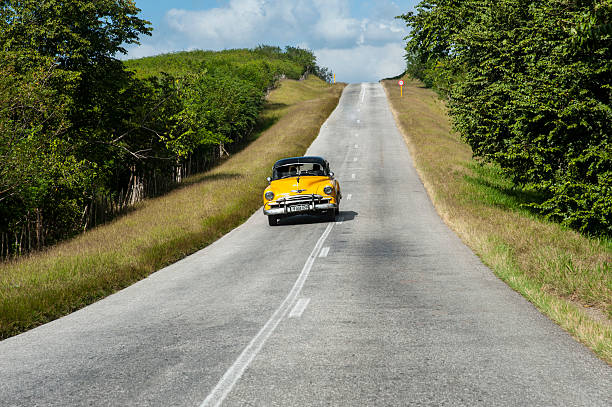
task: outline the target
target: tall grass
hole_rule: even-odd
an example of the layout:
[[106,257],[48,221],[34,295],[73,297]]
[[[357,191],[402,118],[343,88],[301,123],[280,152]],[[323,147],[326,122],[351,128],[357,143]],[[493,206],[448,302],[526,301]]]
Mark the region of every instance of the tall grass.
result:
[[537,201],[542,198],[529,191],[513,186],[495,165],[483,165],[473,160],[470,149],[451,129],[444,105],[434,93],[417,82],[404,77],[406,83],[402,98],[395,81],[383,81],[397,121],[405,137],[419,173],[436,208],[444,220],[461,238],[501,278],[511,287],[522,294],[543,312],[607,362],[612,364],[612,241],[605,239],[591,239],[557,224],[546,221],[529,211],[523,204]]
[[267,184],[265,179],[274,161],[282,157],[303,154],[316,136],[321,125],[338,103],[343,85],[329,85],[319,79],[312,77],[304,81],[284,81],[279,88],[271,93],[261,121],[268,129],[253,136],[253,142],[212,170],[187,179],[183,186],[164,196],[142,202],[129,214],[40,253],[13,262],[0,265],[0,338],[6,338],[71,312],[125,287],[162,267],[206,246],[248,218],[261,204],[261,192]]

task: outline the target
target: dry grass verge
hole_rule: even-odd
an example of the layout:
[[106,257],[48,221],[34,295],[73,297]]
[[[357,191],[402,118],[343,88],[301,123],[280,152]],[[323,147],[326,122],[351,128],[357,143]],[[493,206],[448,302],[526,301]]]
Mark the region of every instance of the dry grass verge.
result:
[[302,155],[316,137],[320,127],[337,104],[344,84],[330,85],[311,76],[307,81],[284,81],[279,88],[270,94],[263,118],[269,128],[256,136],[248,146],[208,172],[191,177],[179,188],[164,196],[143,202],[132,212],[110,223],[94,229],[48,250],[17,261],[0,265],[0,338],[6,338],[69,313],[142,279],[156,270],[206,246],[244,221],[261,206],[261,193],[267,184],[265,180],[274,162],[281,157]]
[[396,120],[405,137],[418,171],[433,202],[442,218],[481,259],[508,285],[523,295],[544,313],[607,362],[612,363],[612,242],[604,239],[591,239],[553,223],[543,220],[520,205],[534,198],[529,192],[513,187],[495,166],[478,164],[472,159],[471,150],[457,135],[452,133],[444,105],[431,90],[425,88],[418,82],[405,78],[404,95],[401,99],[396,81],[384,81],[383,85],[392,106]]

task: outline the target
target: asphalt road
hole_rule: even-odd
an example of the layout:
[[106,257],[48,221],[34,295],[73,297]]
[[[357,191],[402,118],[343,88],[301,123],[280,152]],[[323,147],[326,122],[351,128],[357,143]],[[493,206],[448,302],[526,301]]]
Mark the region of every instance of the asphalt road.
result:
[[341,183],[344,197],[340,216],[334,224],[303,216],[271,228],[260,211],[246,223],[207,248],[114,295],[73,314],[0,343],[0,406],[138,405],[143,406],[223,406],[396,405],[612,406],[612,370],[494,276],[466,246],[441,222],[423,189],[379,83],[347,86],[340,103],[307,153],[326,156]]

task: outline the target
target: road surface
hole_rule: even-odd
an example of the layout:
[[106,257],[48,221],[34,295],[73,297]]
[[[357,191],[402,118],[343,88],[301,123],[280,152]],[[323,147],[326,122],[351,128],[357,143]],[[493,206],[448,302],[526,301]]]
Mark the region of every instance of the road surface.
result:
[[0,343],[0,406],[132,405],[137,406],[226,406],[395,405],[612,406],[612,369],[540,313],[533,306],[499,280],[439,219],[414,169],[407,149],[396,127],[380,84],[357,84],[346,87],[340,103],[307,153],[327,157],[341,184],[344,196],[340,217],[333,223],[302,217],[271,228],[260,211],[253,215],[246,223],[212,245],[126,289],[73,314]]

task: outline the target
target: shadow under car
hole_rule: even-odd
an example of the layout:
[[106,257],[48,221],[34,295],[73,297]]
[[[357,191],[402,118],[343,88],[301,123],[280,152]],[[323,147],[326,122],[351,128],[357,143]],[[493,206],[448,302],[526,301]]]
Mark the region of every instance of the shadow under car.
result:
[[[325,215],[317,214],[298,214],[296,215],[292,215],[285,217],[279,219],[277,226],[289,225],[306,224],[327,223],[331,221]],[[354,220],[358,213],[354,211],[342,211],[336,216],[334,221],[350,221]]]

